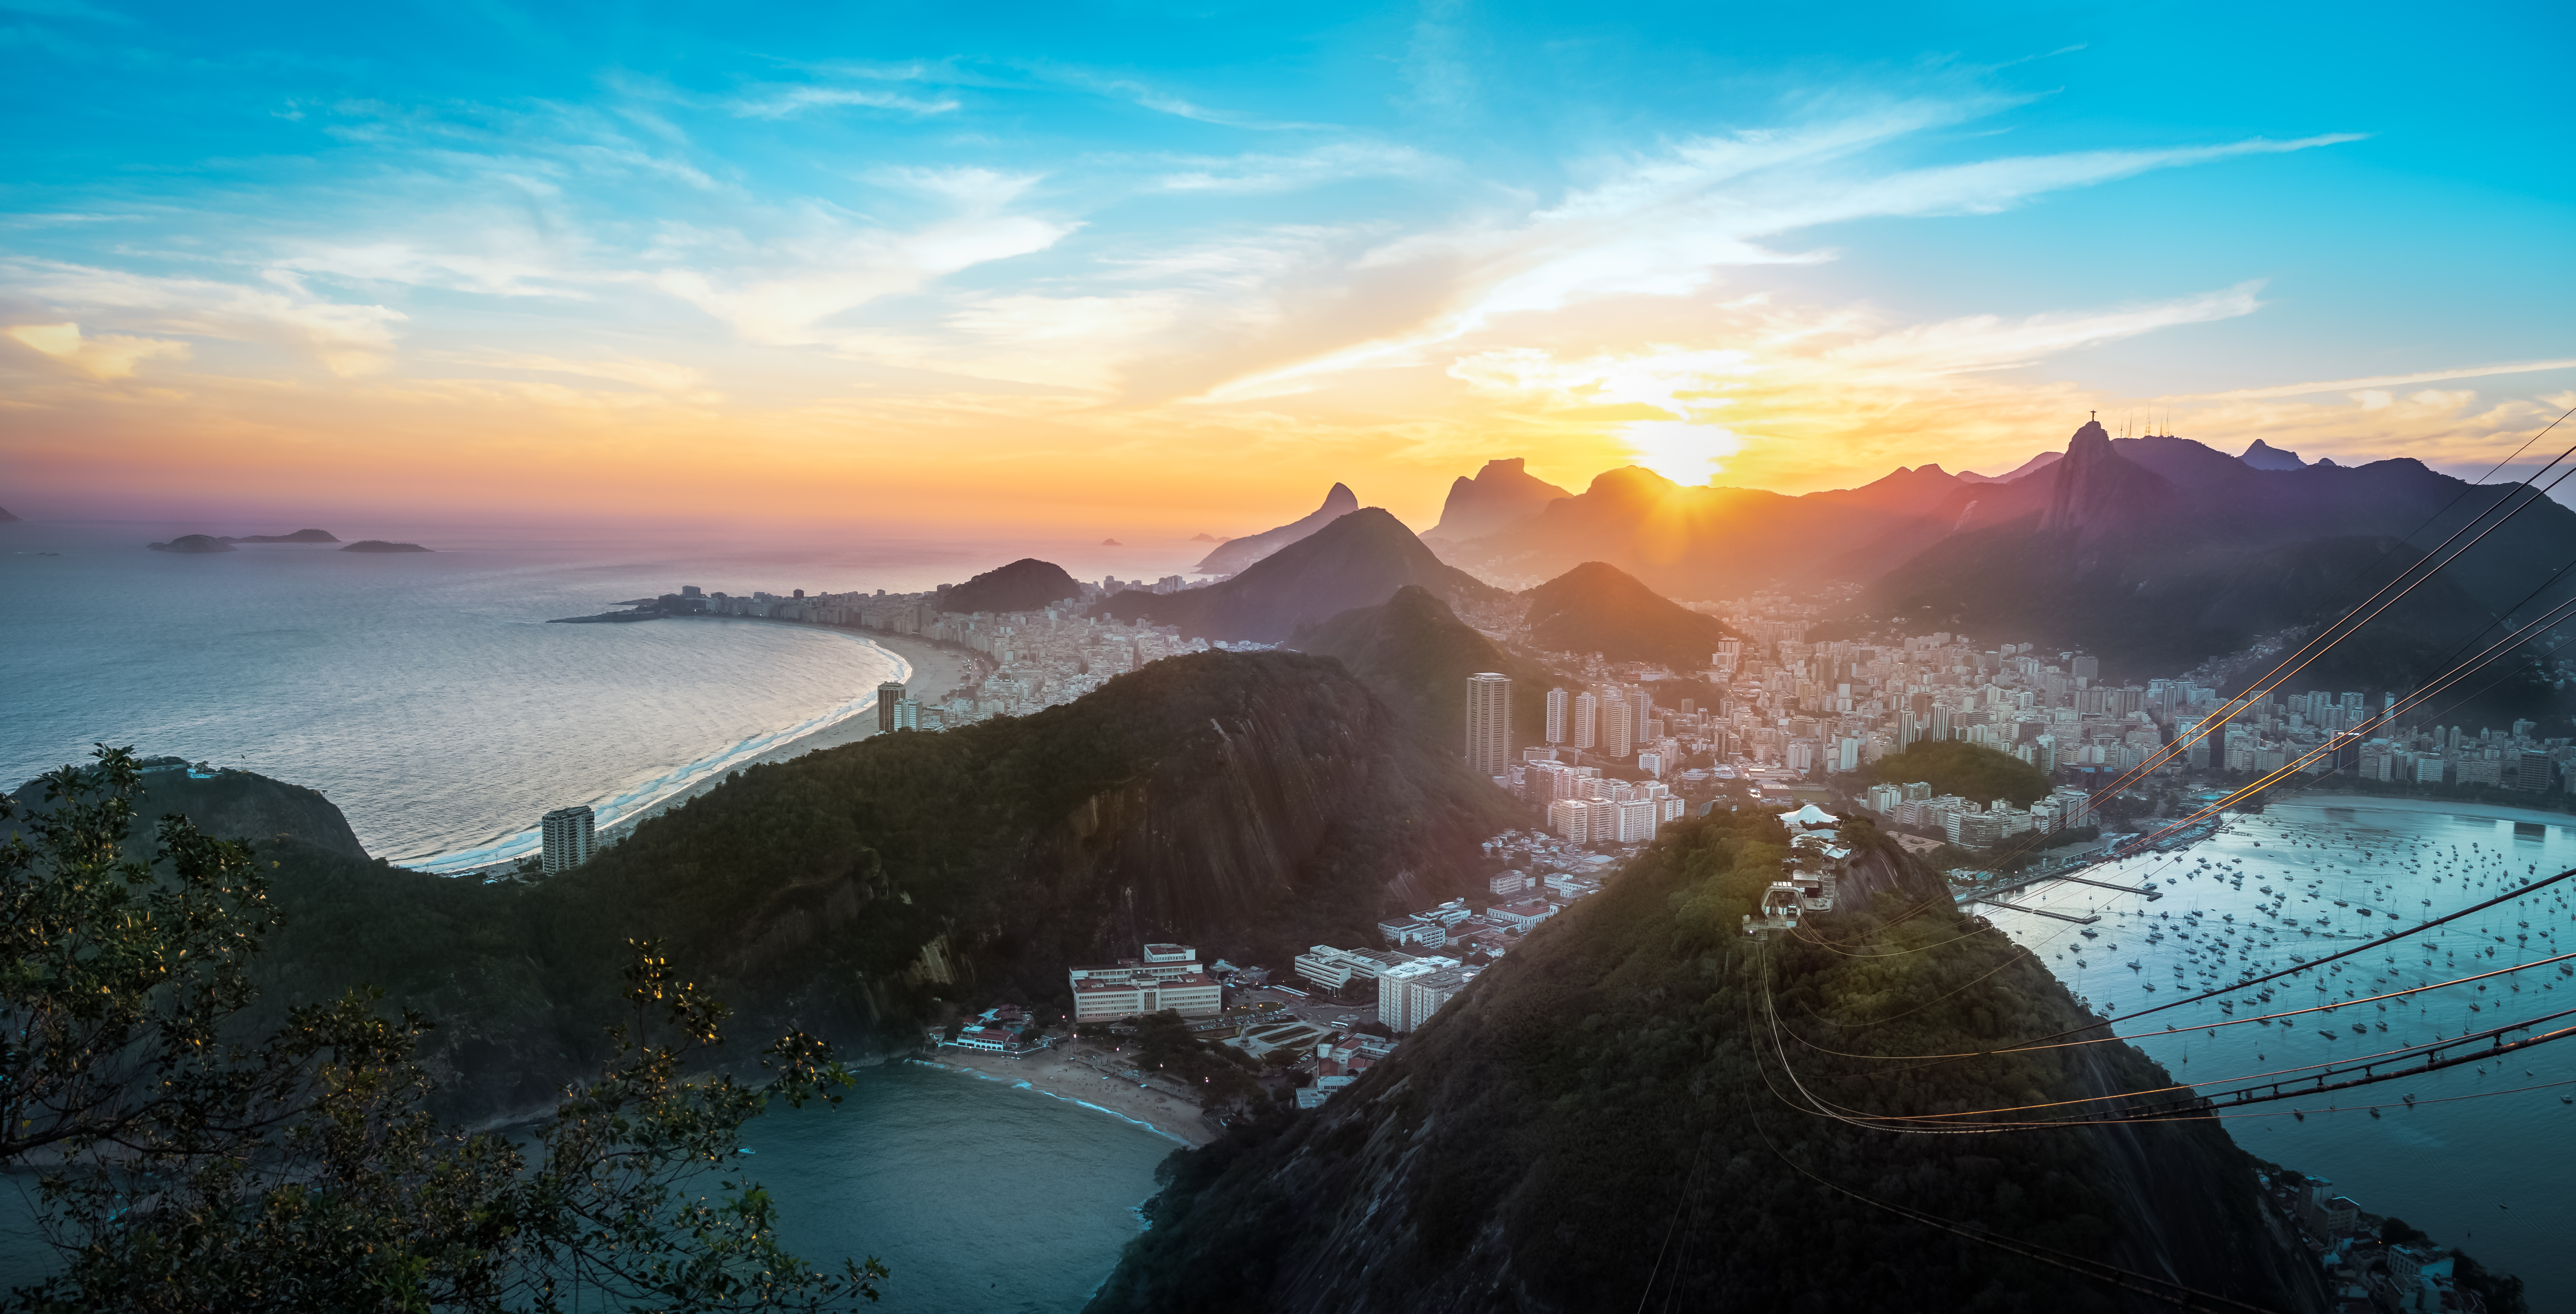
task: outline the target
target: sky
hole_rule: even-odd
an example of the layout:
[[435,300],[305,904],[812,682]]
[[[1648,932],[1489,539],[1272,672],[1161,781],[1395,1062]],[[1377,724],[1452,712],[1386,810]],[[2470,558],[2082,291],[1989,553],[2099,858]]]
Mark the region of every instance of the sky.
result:
[[1630,462],[1687,482],[1811,492],[1930,462],[1993,475],[2053,448],[2094,411],[2117,433],[2175,432],[2237,452],[2253,440],[2347,463],[2406,456],[2475,477],[2576,401],[2576,135],[2556,64],[2576,22],[2567,6],[1937,5],[1142,5],[134,4],[115,0],[0,0],[0,504],[23,515],[357,515],[1158,535],[1251,533],[1311,510],[1334,480],[1428,530],[1451,480],[1501,456],[1571,489]]

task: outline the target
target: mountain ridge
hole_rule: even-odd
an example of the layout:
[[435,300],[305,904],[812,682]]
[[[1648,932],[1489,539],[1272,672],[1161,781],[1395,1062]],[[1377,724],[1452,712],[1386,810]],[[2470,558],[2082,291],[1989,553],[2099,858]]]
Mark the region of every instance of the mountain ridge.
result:
[[1453,607],[1467,601],[1500,601],[1505,593],[1443,562],[1407,528],[1382,508],[1365,508],[1338,518],[1314,533],[1258,561],[1231,578],[1204,587],[1160,595],[1130,589],[1099,604],[1107,616],[1177,626],[1186,637],[1286,643],[1302,629],[1354,608],[1380,605],[1404,585],[1421,585]]
[[1345,484],[1336,481],[1317,510],[1297,520],[1257,534],[1226,540],[1199,562],[1192,573],[1228,575],[1238,573],[1279,550],[1307,538],[1339,518],[1360,509],[1357,498]]

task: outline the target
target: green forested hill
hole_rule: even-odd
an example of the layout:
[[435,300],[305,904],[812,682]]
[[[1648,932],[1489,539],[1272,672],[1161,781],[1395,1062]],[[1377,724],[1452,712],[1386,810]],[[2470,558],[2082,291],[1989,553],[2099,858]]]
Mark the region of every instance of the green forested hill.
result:
[[1681,672],[1707,667],[1719,640],[1730,633],[1719,619],[1677,605],[1616,567],[1592,560],[1527,591],[1527,622],[1532,642],[1547,650],[1600,653],[1611,661],[1659,662]]
[[[2257,1214],[2251,1163],[2214,1124],[2176,1123],[1970,1136],[1912,1136],[1865,1129],[1800,1109],[1759,1005],[1767,978],[1783,1023],[1822,1048],[1895,1055],[1962,1050],[2084,1022],[2064,990],[2021,949],[1971,931],[1925,875],[1885,848],[1869,860],[1905,872],[1869,912],[1845,911],[1819,924],[1846,947],[1897,957],[1851,957],[1792,939],[1757,948],[1738,921],[1776,869],[1782,836],[1772,819],[1721,814],[1676,827],[1601,893],[1550,922],[1452,1002],[1395,1056],[1316,1111],[1239,1131],[1211,1148],[1175,1155],[1151,1219],[1091,1306],[1095,1314],[1176,1310],[1410,1311],[1704,1309],[1787,1311],[2077,1311],[2146,1308],[2090,1281],[1893,1217],[1802,1177],[1785,1159],[1854,1191],[2290,1312],[2322,1308],[2321,1292]],[[2157,1067],[2125,1045],[1924,1067],[1834,1058],[1789,1039],[1797,1077],[1822,1099],[1866,1112],[1917,1113],[2017,1104],[2166,1082]],[[1899,923],[1881,918],[1930,896],[1930,911]]]
[[1214,955],[1278,966],[1311,942],[1368,940],[1378,916],[1461,889],[1476,843],[1518,820],[1505,796],[1408,732],[1398,717],[1330,659],[1287,653],[1211,653],[1159,661],[1071,705],[938,733],[901,732],[747,771],[706,796],[644,825],[581,869],[532,885],[479,885],[403,871],[290,842],[265,845],[285,923],[264,962],[269,1013],[367,981],[438,1018],[445,1091],[460,1111],[503,1109],[541,1099],[590,1061],[630,936],[660,937],[677,963],[736,1008],[740,1036],[771,1036],[792,1025],[846,1042],[909,1035],[939,1000],[1059,999],[1067,964],[1131,955],[1139,939],[1180,939]]
[[1498,672],[1512,678],[1513,744],[1534,744],[1543,740],[1545,691],[1559,679],[1550,671],[1509,653],[1459,618],[1439,597],[1418,586],[1406,585],[1381,606],[1350,609],[1294,637],[1299,650],[1337,658],[1385,701],[1423,726],[1437,745],[1463,745],[1467,678],[1478,672]]
[[1935,795],[1955,795],[1985,804],[2001,798],[2023,806],[2048,793],[2051,787],[2048,777],[2034,766],[1992,748],[1956,740],[1919,742],[1901,753],[1889,755],[1867,766],[1868,779],[1886,783],[1929,783]]

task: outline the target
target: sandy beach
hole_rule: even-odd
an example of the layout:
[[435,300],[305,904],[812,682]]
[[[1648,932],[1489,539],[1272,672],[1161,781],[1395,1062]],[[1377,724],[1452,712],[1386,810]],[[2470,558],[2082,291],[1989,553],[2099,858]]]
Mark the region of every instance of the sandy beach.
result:
[[[825,626],[810,626],[866,639],[903,660],[912,668],[906,683],[912,697],[921,702],[935,702],[969,681],[976,660],[973,655],[943,648],[917,637]],[[782,762],[811,752],[844,745],[878,733],[877,712],[874,707],[783,744],[741,765],[746,766]],[[653,807],[600,829],[601,838],[621,836],[638,823],[707,792],[724,782],[725,776],[713,776],[658,803]],[[775,624],[800,624],[782,621]]]
[[1063,1049],[1048,1049],[1023,1057],[954,1048],[941,1048],[935,1058],[910,1061],[972,1077],[1026,1086],[1036,1094],[1074,1101],[1141,1126],[1181,1144],[1200,1147],[1217,1139],[1219,1133],[1202,1119],[1200,1106],[1188,1099],[1111,1076],[1086,1065],[1082,1060],[1095,1057],[1113,1071],[1126,1065],[1124,1060],[1079,1042]]

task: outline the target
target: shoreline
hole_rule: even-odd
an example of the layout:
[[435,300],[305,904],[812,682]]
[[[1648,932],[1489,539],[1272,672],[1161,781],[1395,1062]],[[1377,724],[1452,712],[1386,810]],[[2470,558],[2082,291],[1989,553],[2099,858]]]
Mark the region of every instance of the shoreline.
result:
[[[601,843],[620,841],[642,822],[708,793],[737,771],[760,765],[781,763],[811,752],[848,745],[878,733],[874,704],[866,708],[783,743],[699,781],[617,821],[597,828]],[[753,618],[725,618],[753,620],[848,635],[874,644],[909,667],[905,684],[918,701],[926,689],[938,697],[962,685],[973,663],[968,655],[944,649],[916,636],[889,634],[855,628]]]
[[1184,1147],[1198,1148],[1214,1142],[1220,1135],[1201,1118],[1201,1106],[1180,1097],[1111,1077],[1071,1060],[1076,1052],[1093,1052],[1079,1043],[1066,1050],[1046,1049],[1019,1059],[985,1051],[943,1048],[936,1059],[907,1058],[902,1061],[979,1080],[997,1082],[1108,1115]]
[[[680,789],[596,827],[597,842],[603,847],[622,841],[637,825],[709,792],[737,772],[758,765],[781,763],[810,752],[847,745],[878,732],[872,686],[864,695],[868,705],[703,776]],[[849,627],[743,617],[722,618],[821,631],[869,644],[903,664],[905,685],[914,697],[941,697],[964,684],[976,665],[973,655],[949,650],[921,638]],[[471,849],[458,853],[392,860],[399,866],[457,878],[512,868],[535,851],[510,856],[467,857],[478,851]],[[486,850],[529,838],[534,832],[485,845]]]

